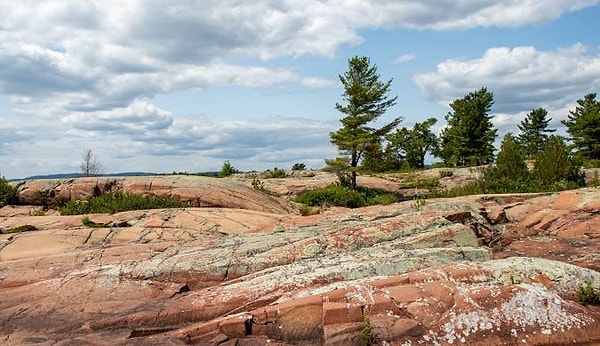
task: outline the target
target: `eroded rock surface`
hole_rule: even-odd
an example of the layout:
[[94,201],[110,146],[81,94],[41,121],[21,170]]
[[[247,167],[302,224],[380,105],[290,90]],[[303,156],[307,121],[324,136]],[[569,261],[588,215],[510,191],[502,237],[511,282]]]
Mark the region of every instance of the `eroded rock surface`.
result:
[[30,180],[18,186],[18,196],[20,203],[36,205],[51,204],[60,201],[97,196],[112,191],[122,191],[139,194],[169,195],[188,203],[194,207],[218,207],[243,209],[277,213],[286,213],[292,210],[288,204],[261,192],[253,188],[248,181],[235,179],[223,179],[199,176],[174,175],[176,176],[128,177],[97,177],[57,180]]
[[[598,256],[600,189],[585,189],[554,194],[485,196],[430,200],[420,207],[409,201],[392,205],[353,209],[332,208],[321,214],[303,217],[288,212],[282,201],[273,201],[273,211],[231,208],[194,208],[125,212],[112,215],[88,215],[84,225],[83,216],[32,216],[29,208],[4,207],[0,213],[0,266],[0,343],[10,345],[35,344],[105,344],[296,345],[362,345],[361,332],[372,329],[376,344],[536,344],[587,343],[600,340],[599,308],[581,305],[575,296],[579,287],[589,281],[599,288]],[[33,225],[35,232],[7,233],[23,225]],[[249,188],[231,187],[230,197]]]

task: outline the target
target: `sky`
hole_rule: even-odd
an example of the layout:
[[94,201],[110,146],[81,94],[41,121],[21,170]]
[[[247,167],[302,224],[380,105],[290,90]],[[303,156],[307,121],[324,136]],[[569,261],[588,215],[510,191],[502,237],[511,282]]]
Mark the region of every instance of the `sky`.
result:
[[494,94],[495,103],[491,112],[500,137],[507,131],[518,132],[517,125],[532,108],[544,107],[552,119],[551,126],[565,132],[560,122],[585,94],[600,90],[600,0],[253,0],[96,0],[0,0],[0,174],[11,180],[41,174],[78,172],[84,150],[91,149],[107,173],[139,171],[162,173],[219,171],[225,159],[242,171],[289,168],[295,163],[304,163],[309,168],[322,168],[325,159],[337,156],[337,149],[329,141],[329,133],[338,129],[343,115],[335,110],[335,103],[343,103],[343,89],[338,77],[348,69],[348,58],[367,55],[384,81],[393,79],[390,96],[398,96],[397,104],[380,119],[382,123],[402,115],[401,127],[409,127],[432,116],[438,119],[435,131],[443,127],[450,102],[484,86]]

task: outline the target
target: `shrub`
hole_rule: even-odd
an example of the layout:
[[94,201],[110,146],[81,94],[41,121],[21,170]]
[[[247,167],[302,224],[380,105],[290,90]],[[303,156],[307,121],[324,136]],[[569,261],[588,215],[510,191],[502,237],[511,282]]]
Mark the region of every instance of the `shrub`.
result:
[[293,163],[292,170],[295,171],[302,171],[306,169],[306,165],[303,163],[295,163],[294,165]]
[[333,184],[324,188],[316,189],[307,191],[297,196],[295,200],[297,202],[305,204],[309,206],[320,206],[324,205],[339,206],[354,208],[366,205],[366,199],[365,195],[349,187]]
[[515,180],[529,180],[529,172],[525,160],[525,158],[521,151],[521,147],[511,133],[507,133],[504,137],[497,158],[495,166],[490,166],[485,173],[489,179],[503,179],[505,178]]
[[311,206],[338,206],[352,208],[362,207],[367,205],[382,204],[391,204],[403,200],[401,195],[382,190],[360,187],[356,189],[339,184],[330,185],[326,187],[307,191],[297,196],[294,201]]
[[234,168],[234,167],[230,162],[229,160],[225,160],[222,166],[220,173],[220,177],[227,177],[239,172],[238,170]]
[[585,177],[580,170],[580,166],[569,153],[563,139],[557,136],[550,136],[550,137],[542,153],[537,158],[534,167],[534,177],[545,187],[550,190],[555,190],[585,186]]
[[265,177],[266,179],[275,178],[283,178],[287,177],[285,170],[275,167],[272,171],[270,170],[266,171],[265,173]]
[[79,215],[93,213],[114,213],[123,211],[149,209],[176,208],[186,207],[186,204],[175,198],[170,196],[139,195],[118,191],[83,200],[71,200],[66,203],[64,207],[59,208],[60,215]]
[[4,177],[0,177],[0,207],[7,205],[16,203],[16,192],[15,190],[8,182]]

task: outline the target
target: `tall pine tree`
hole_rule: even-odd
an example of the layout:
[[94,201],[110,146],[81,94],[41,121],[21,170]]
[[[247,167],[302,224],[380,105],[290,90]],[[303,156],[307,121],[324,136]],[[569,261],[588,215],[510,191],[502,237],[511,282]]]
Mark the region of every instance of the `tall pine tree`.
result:
[[537,108],[528,113],[518,126],[520,132],[517,137],[518,142],[523,149],[526,158],[531,159],[535,158],[536,155],[543,150],[544,146],[548,139],[548,133],[552,133],[556,129],[549,129],[548,126],[551,119],[547,117],[547,111],[543,108]]
[[343,98],[345,104],[336,103],[335,108],[346,116],[341,119],[342,127],[336,131],[330,133],[331,142],[337,146],[340,152],[348,158],[352,188],[356,188],[356,169],[364,153],[380,143],[382,138],[399,124],[403,118],[399,117],[381,128],[374,128],[367,126],[383,115],[388,109],[396,104],[397,96],[391,97],[387,96],[391,88],[392,78],[386,82],[380,81],[380,76],[377,71],[377,65],[371,65],[369,58],[356,56],[348,60],[348,71],[338,77],[344,88]]
[[596,93],[591,93],[584,96],[584,98],[577,100],[578,104],[575,109],[569,112],[568,119],[561,122],[566,126],[573,144],[572,146],[580,157],[585,159],[600,160],[600,102],[596,101]]
[[444,160],[445,164],[449,166],[457,166],[478,165],[492,163],[494,156],[494,141],[497,135],[497,131],[491,121],[489,113],[494,102],[493,93],[483,87],[477,91],[469,93],[462,98],[454,101],[449,105],[453,110],[446,115],[447,127],[442,130],[441,136],[440,147],[436,155]]

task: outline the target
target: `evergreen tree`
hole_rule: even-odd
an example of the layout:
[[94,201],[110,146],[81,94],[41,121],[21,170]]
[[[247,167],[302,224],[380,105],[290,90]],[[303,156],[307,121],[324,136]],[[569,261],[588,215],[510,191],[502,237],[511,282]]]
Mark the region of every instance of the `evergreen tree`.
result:
[[385,82],[380,81],[380,76],[377,71],[377,65],[371,65],[369,58],[356,56],[348,60],[348,71],[338,77],[344,88],[342,96],[345,104],[336,103],[335,108],[346,116],[341,119],[342,127],[335,132],[330,133],[331,142],[336,145],[342,154],[348,156],[352,188],[356,188],[356,168],[365,152],[381,142],[381,138],[397,126],[403,120],[399,117],[382,127],[377,129],[367,125],[376,120],[384,114],[388,109],[396,104],[397,97],[388,97],[392,80]]
[[526,157],[530,159],[534,158],[537,154],[543,150],[544,145],[548,139],[548,133],[552,133],[556,129],[548,129],[548,125],[551,119],[547,118],[547,111],[542,108],[538,108],[532,110],[521,122],[518,126],[520,132],[517,139],[524,151]]
[[542,152],[537,156],[534,167],[534,177],[541,185],[547,188],[557,188],[561,189],[575,187],[585,186],[585,177],[580,169],[580,164],[573,159],[562,137],[553,135],[549,138]]
[[441,132],[440,148],[435,155],[443,159],[445,164],[449,166],[455,166],[478,165],[492,163],[494,156],[494,141],[497,135],[497,131],[491,121],[489,113],[494,102],[492,93],[484,87],[479,90],[465,95],[462,99],[457,99],[450,104],[452,111],[446,115],[447,127]]
[[495,166],[491,170],[493,179],[527,180],[529,177],[529,172],[522,153],[521,148],[515,137],[510,132],[505,134],[497,158]]
[[596,101],[596,93],[591,93],[584,96],[584,98],[577,101],[578,104],[575,109],[569,112],[568,119],[561,122],[567,127],[567,132],[570,134],[574,149],[581,158],[596,160],[600,160],[600,102]]
[[438,140],[436,135],[431,131],[431,127],[438,121],[434,118],[430,118],[422,122],[416,123],[411,130],[404,128],[397,130],[385,137],[389,143],[387,148],[387,152],[391,153],[396,160],[400,162],[405,160],[409,167],[414,168],[423,168],[425,157],[427,153],[432,153],[438,148]]

